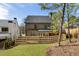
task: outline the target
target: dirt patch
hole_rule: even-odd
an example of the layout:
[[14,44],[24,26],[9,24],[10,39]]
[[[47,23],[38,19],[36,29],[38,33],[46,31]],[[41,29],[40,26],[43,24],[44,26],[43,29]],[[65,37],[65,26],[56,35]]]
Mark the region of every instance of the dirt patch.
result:
[[47,55],[50,56],[79,56],[79,43],[74,41],[73,42],[68,44],[66,41],[63,45],[59,46],[52,46],[47,49]]

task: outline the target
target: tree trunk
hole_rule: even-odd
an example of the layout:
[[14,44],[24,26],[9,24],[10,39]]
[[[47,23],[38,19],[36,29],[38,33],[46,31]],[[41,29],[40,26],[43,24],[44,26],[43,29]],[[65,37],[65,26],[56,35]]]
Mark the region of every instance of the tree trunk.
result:
[[[69,42],[71,42],[70,33],[69,22],[70,17],[70,13],[67,13],[68,25],[68,36]],[[69,9],[70,8],[68,3],[65,5],[67,5],[67,9]]]
[[60,26],[59,37],[59,47],[60,45],[60,44],[62,36],[62,28],[64,20],[65,11],[66,3],[64,3],[63,9],[63,13]]
[[68,37],[69,41],[70,42],[71,42],[70,33],[69,22],[69,13],[68,15],[68,35],[69,39]]

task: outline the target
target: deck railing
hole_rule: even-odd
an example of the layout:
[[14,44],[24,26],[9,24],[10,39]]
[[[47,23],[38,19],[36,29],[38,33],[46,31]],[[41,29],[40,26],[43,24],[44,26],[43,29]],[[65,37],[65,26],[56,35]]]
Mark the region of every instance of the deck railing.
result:
[[0,39],[11,38],[11,33],[4,33],[0,32]]
[[[58,41],[58,35],[54,35],[56,36],[30,36],[20,37],[14,42],[17,44],[21,44],[34,43],[53,43]],[[64,39],[64,38],[63,37],[63,39]]]

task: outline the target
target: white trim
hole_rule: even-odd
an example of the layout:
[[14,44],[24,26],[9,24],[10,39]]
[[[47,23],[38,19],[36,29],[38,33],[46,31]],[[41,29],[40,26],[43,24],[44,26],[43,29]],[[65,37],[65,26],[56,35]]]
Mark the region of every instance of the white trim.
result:
[[40,31],[53,31],[51,30],[37,30]]

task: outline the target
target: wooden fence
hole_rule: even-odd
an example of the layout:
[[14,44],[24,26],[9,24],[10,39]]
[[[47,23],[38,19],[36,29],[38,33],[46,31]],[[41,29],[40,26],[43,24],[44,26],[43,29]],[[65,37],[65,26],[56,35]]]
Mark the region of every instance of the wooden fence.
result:
[[34,43],[53,43],[58,41],[58,35],[54,35],[56,36],[32,36],[20,37],[14,42],[17,44],[28,44],[31,43],[29,44]]

